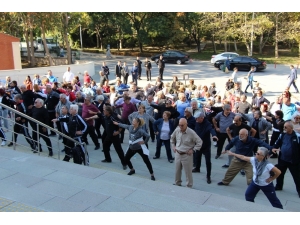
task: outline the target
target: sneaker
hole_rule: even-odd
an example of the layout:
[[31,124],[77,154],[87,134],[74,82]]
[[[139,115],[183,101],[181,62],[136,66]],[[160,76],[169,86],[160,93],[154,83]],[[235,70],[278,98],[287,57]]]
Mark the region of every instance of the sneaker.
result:
[[243,176],[245,176],[245,172],[244,171],[240,171],[240,174]]
[[135,174],[135,170],[130,170],[130,172],[126,175],[130,175]]
[[151,180],[155,181],[155,178],[153,174],[151,177]]
[[215,159],[217,159],[221,156],[219,155],[217,155],[216,154]]
[[221,185],[226,185],[222,182],[219,182],[218,185],[223,186]]
[[170,163],[173,163],[173,160],[169,160]]
[[10,147],[13,146],[13,143],[11,142],[6,146]]
[[5,146],[6,145],[6,141],[2,141],[1,146]]
[[200,173],[200,169],[194,168],[192,171],[192,173]]
[[207,177],[207,183],[210,184],[211,182],[211,178],[209,177]]
[[100,144],[99,144],[95,146],[94,150],[99,150],[100,148]]
[[105,159],[103,160],[101,160],[101,162],[106,163],[110,163],[112,162]]
[[51,150],[48,155],[48,156],[52,157],[53,156],[53,152]]
[[223,168],[228,168],[230,166],[226,164],[221,167]]
[[213,144],[216,148],[217,146],[217,142],[215,141],[213,141]]

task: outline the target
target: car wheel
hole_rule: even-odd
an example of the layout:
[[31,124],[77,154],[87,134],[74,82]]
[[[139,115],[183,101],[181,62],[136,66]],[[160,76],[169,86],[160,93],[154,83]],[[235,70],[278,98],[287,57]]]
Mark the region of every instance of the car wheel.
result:
[[219,64],[219,65],[218,69],[221,70],[223,65],[224,64]]
[[177,60],[176,62],[178,65],[182,64],[182,61],[181,60]]

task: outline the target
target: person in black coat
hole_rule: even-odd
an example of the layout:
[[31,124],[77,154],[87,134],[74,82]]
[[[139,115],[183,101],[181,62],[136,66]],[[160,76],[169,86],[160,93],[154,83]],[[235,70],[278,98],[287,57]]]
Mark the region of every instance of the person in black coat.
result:
[[151,73],[152,65],[150,61],[149,61],[147,57],[144,62],[144,64],[146,71],[147,81],[149,81],[150,80],[151,82]]
[[207,175],[206,174],[207,179],[207,183],[210,184],[211,182],[211,170],[212,166],[211,161],[211,140],[210,135],[212,135],[213,140],[216,141],[218,140],[216,133],[212,125],[207,119],[205,116],[205,114],[201,112],[197,112],[194,116],[196,119],[195,131],[200,138],[201,138],[203,142],[200,151],[196,151],[194,154],[194,159],[193,157],[194,163],[194,168],[192,171],[193,173],[200,172],[202,154],[203,155],[205,156]]
[[163,60],[163,56],[161,55],[157,62],[157,63],[159,70],[159,75],[161,79],[162,81],[163,79],[163,74],[165,66],[165,61]]
[[22,97],[24,105],[25,103],[26,110],[26,114],[30,116],[32,115],[32,107],[34,106],[34,102],[37,97],[32,90],[27,90],[25,85],[21,85],[20,88],[20,89],[22,93]]
[[117,78],[121,78],[121,69],[122,71],[121,61],[118,61],[117,65],[115,67],[115,74],[116,78],[119,77]]
[[174,119],[178,118],[180,114],[179,113],[172,105],[172,101],[171,100],[167,100],[166,99],[165,104],[158,105],[152,104],[150,104],[153,108],[158,110],[158,111],[155,116],[155,118],[156,120],[160,118],[162,118],[162,116],[165,111],[169,111],[171,114],[169,119]]
[[138,74],[138,79],[141,80],[142,67],[142,63],[140,59],[139,58],[138,56],[137,58],[136,62],[137,60]]

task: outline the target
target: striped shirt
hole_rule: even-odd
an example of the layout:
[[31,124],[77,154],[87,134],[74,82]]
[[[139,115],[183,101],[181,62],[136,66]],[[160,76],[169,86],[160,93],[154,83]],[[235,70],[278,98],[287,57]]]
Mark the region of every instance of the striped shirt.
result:
[[226,128],[233,124],[233,120],[235,116],[235,113],[230,112],[227,117],[224,114],[224,112],[222,112],[218,113],[215,117],[215,119],[218,123],[219,122],[220,133],[226,133]]

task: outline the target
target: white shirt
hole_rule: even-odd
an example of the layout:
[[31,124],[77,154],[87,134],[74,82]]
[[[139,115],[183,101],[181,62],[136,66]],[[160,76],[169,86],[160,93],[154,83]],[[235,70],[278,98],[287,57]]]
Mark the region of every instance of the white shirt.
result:
[[[270,171],[273,169],[274,165],[270,163],[268,163],[264,169],[261,176],[258,177],[259,184],[256,183],[257,185],[262,186],[266,186],[270,184],[266,182],[266,178],[267,180],[270,176]],[[253,180],[255,184],[256,175],[255,161],[255,157],[251,157],[250,162],[252,164],[253,170]]]
[[231,77],[234,83],[237,83],[237,73],[235,71],[233,72]]
[[[2,103],[2,98],[4,97],[0,96],[0,103]],[[0,109],[2,109],[2,106],[0,106]]]
[[63,76],[63,80],[67,82],[71,82],[74,78],[74,74],[70,71],[66,71]]
[[170,138],[170,132],[169,121],[167,122],[163,121],[163,125],[161,129],[160,138],[162,140],[169,140]]

